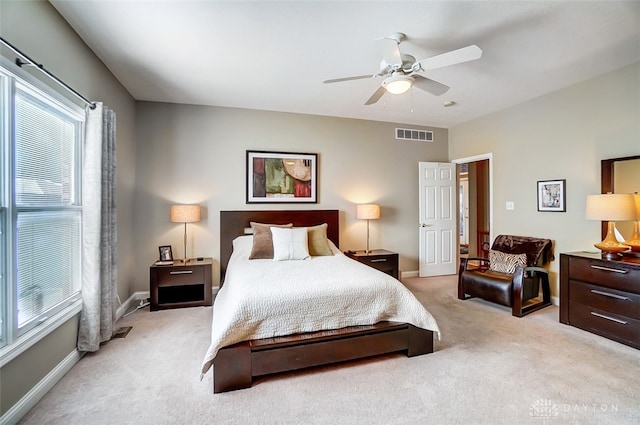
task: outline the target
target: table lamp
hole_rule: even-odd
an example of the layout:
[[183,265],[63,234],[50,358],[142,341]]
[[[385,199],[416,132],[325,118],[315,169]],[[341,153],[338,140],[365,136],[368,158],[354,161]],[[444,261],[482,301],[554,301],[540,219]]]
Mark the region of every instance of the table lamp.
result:
[[631,248],[632,251],[636,253],[640,253],[640,194],[636,193],[633,196],[635,201],[636,213],[636,217],[633,223],[633,234],[623,243]]
[[602,256],[607,259],[614,260],[619,258],[621,253],[629,250],[629,246],[618,241],[615,236],[615,221],[630,221],[636,219],[636,209],[634,196],[630,194],[610,194],[591,195],[587,196],[585,215],[587,219],[606,221],[608,222],[608,228],[606,236],[604,240],[593,245],[602,251]]
[[367,240],[366,249],[365,253],[370,253],[369,246],[369,221],[372,219],[380,219],[380,206],[375,204],[365,204],[361,205],[357,205],[357,215],[356,213],[358,219],[367,219]]
[[170,218],[171,216],[171,222],[175,222],[184,223],[184,261],[185,265],[188,261],[187,252],[187,223],[200,222],[200,205],[172,205],[171,208]]

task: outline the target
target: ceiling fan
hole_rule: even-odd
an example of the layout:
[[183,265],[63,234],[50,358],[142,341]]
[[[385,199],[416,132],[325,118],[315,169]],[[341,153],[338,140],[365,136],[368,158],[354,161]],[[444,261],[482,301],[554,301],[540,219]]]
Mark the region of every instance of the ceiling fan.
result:
[[417,61],[414,56],[400,53],[399,44],[407,38],[405,34],[397,32],[379,40],[383,56],[378,73],[325,80],[323,83],[332,83],[371,78],[385,77],[380,86],[365,103],[366,106],[374,104],[387,92],[394,94],[402,94],[414,86],[436,96],[440,96],[449,90],[448,86],[423,76],[419,73],[431,70],[478,59],[482,56],[482,51],[478,46],[473,45]]

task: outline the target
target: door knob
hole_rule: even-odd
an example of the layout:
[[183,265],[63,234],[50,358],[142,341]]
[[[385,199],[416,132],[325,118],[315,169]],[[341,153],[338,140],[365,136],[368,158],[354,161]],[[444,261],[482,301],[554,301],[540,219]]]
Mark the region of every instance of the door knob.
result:
[[429,224],[421,223],[421,227],[429,227],[433,225]]

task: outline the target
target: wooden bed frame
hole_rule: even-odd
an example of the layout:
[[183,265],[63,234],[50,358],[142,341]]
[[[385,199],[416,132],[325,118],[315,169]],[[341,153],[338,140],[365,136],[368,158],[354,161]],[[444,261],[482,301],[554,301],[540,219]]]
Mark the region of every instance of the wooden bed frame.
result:
[[[228,346],[219,350],[213,362],[213,385],[214,393],[218,393],[251,387],[253,377],[261,376],[396,352],[403,352],[410,357],[433,352],[433,332],[406,323],[390,322],[382,322],[377,324],[366,326],[355,326],[340,329],[247,341]],[[281,224],[293,223],[294,227],[304,227],[328,223],[327,236],[339,247],[339,210],[295,210],[273,211],[220,211],[220,253],[221,287],[232,250],[232,240],[238,236],[244,234],[244,229],[250,227],[250,222]]]

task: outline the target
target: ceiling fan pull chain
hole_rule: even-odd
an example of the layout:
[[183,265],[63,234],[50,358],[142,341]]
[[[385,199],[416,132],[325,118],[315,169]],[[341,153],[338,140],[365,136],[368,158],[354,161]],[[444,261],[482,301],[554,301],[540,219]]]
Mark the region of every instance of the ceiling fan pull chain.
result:
[[410,92],[410,100],[411,104],[410,111],[412,113],[414,113],[414,92],[412,89]]

